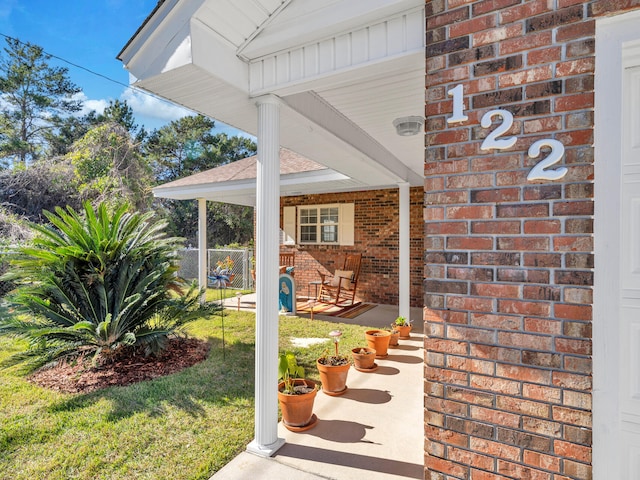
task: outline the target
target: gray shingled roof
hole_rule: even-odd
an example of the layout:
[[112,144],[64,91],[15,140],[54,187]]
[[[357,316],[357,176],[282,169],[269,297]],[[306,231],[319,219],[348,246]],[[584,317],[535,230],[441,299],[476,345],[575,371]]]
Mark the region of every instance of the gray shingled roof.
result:
[[[257,176],[257,155],[249,157],[214,168],[158,186],[153,190],[161,190],[165,188],[185,187],[225,182],[229,181],[255,179]],[[280,153],[280,175],[300,173],[315,171],[326,169],[327,168],[294,152],[285,148],[281,148]]]

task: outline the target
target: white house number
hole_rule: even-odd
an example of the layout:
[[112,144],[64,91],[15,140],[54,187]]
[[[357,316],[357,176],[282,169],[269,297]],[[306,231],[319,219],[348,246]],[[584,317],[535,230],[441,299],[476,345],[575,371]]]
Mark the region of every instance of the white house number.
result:
[[[533,143],[528,150],[528,156],[535,159],[540,155],[542,147],[548,147],[551,151],[531,169],[527,177],[527,181],[544,180],[558,180],[564,177],[568,171],[567,167],[549,168],[562,160],[565,150],[564,146],[560,141],[548,138],[539,140]],[[513,114],[505,109],[496,109],[485,113],[481,120],[481,126],[488,129],[492,126],[494,117],[500,117],[501,121],[488,135],[481,144],[481,150],[502,149],[511,148],[518,139],[514,136],[504,137],[504,134],[513,126]],[[447,91],[448,95],[453,97],[453,113],[447,120],[448,124],[463,122],[469,119],[464,113],[463,85],[458,85]]]

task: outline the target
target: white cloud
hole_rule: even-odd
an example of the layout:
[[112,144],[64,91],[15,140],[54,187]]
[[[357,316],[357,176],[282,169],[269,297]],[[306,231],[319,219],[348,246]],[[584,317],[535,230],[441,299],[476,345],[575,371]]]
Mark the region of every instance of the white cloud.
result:
[[187,116],[194,115],[194,112],[180,106],[175,105],[165,100],[160,99],[151,95],[130,89],[126,89],[121,96],[121,100],[126,101],[133,111],[136,117],[144,117],[165,122],[169,122]]
[[73,96],[73,100],[79,100],[83,102],[83,106],[81,110],[74,115],[79,116],[77,117],[83,116],[95,110],[98,114],[102,114],[104,110],[109,104],[109,99],[89,99],[84,92],[79,92]]

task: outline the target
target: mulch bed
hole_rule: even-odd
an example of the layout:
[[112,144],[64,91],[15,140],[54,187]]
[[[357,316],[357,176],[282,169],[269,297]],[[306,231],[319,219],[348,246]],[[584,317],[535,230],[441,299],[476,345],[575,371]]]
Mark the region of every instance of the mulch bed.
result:
[[82,358],[70,363],[63,362],[53,367],[39,370],[30,375],[29,380],[39,386],[67,393],[86,393],[112,386],[123,386],[175,373],[200,362],[207,358],[210,346],[206,341],[192,338],[173,338],[168,341],[166,350],[157,356],[151,355],[145,357],[143,351],[131,351],[126,355],[121,355],[97,367],[92,366],[92,357]]

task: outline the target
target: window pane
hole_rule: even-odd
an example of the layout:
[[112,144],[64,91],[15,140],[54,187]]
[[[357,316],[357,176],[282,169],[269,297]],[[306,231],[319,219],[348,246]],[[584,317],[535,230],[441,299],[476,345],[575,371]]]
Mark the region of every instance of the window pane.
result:
[[301,243],[313,243],[317,242],[317,233],[316,226],[308,226],[302,225],[300,230],[301,236]]
[[321,228],[321,238],[322,243],[337,243],[338,239],[338,229],[337,225],[322,225]]
[[316,224],[317,222],[317,209],[313,208],[314,209],[301,209],[300,216],[300,220],[301,224]]
[[329,223],[333,223],[338,224],[338,211],[339,211],[338,207],[332,207],[330,208],[321,208],[320,215],[321,220],[320,223],[324,224]]

